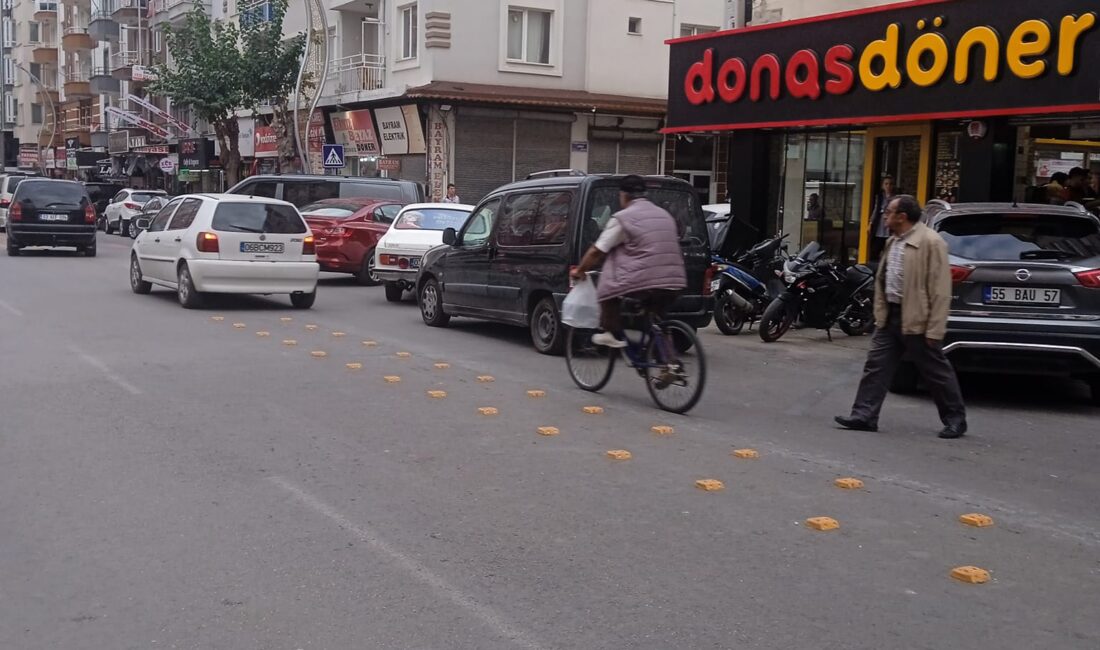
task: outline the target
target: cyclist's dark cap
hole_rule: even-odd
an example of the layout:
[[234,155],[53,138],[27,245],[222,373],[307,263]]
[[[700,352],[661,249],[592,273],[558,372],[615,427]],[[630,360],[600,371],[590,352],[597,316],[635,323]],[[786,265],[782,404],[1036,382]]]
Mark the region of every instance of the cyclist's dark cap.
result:
[[645,179],[638,175],[627,175],[619,182],[619,190],[631,194],[643,194],[646,190]]

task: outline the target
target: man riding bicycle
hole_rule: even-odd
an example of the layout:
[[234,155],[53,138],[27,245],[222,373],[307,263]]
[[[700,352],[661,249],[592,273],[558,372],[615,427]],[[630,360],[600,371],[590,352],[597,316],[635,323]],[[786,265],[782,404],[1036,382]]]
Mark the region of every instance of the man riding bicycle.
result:
[[601,312],[601,331],[591,337],[594,344],[615,348],[627,347],[622,322],[622,300],[627,297],[639,300],[647,311],[662,321],[667,309],[687,284],[677,222],[668,212],[647,199],[644,179],[636,175],[628,175],[622,179],[619,186],[620,210],[610,218],[596,242],[586,253],[571,275],[574,280],[583,281],[588,271],[603,262],[597,291]]

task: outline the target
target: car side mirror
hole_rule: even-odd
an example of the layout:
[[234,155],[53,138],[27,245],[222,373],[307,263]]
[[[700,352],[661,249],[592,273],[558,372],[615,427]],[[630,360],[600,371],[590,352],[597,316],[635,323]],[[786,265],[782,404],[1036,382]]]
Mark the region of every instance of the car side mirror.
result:
[[456,246],[458,243],[457,231],[453,228],[446,228],[443,232],[443,243],[450,246]]
[[148,229],[151,220],[146,217],[140,217],[135,220],[136,226],[138,229],[143,231]]

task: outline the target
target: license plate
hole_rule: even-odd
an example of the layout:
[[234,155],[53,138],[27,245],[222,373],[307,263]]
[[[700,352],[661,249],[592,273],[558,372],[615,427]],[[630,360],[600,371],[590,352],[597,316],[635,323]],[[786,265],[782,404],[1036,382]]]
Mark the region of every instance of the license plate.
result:
[[715,292],[719,290],[721,285],[721,280],[715,279],[717,280],[712,280],[710,284],[710,288],[711,292]]
[[1056,305],[1060,304],[1061,289],[1032,288],[985,286],[984,291],[984,303],[991,303],[1042,304],[1047,305]]
[[409,258],[409,269],[418,269],[420,262],[420,258]]
[[249,242],[240,242],[240,251],[243,253],[284,253],[284,243]]
[[68,221],[69,217],[67,214],[48,213],[44,213],[39,215],[39,220],[42,221],[53,222]]

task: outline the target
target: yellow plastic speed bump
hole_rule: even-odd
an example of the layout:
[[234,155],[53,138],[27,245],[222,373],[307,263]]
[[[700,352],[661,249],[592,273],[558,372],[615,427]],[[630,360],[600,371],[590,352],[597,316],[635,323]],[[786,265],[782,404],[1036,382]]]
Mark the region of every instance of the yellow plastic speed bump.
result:
[[212,316],[211,315],[210,320],[216,322],[220,322],[225,320],[225,316]]
[[386,383],[399,383],[401,380],[400,376],[390,375],[382,377]]
[[655,425],[650,428],[653,434],[660,435],[671,435],[674,433],[674,429],[672,426],[664,425]]
[[377,342],[372,340],[364,340],[363,342],[362,340],[362,345],[366,347],[373,347],[377,346]]
[[549,426],[542,426],[537,428],[538,435],[549,436],[557,436],[560,432],[557,427]]
[[314,331],[318,329],[318,325],[312,324],[306,324],[305,329],[309,331]]
[[401,351],[396,353],[397,358],[408,358],[412,356],[411,352]]
[[951,570],[951,577],[962,582],[973,584],[981,584],[989,581],[990,577],[990,573],[986,570],[975,566],[960,566]]
[[581,410],[587,414],[602,414],[604,411],[603,407],[597,406],[586,406]]
[[363,367],[362,363],[356,362],[352,362],[350,363],[346,363],[346,367],[350,370],[359,370]]
[[334,337],[338,337],[337,338],[346,336],[346,333],[339,331],[334,331],[330,334]]
[[494,416],[499,413],[498,409],[494,407],[479,407],[478,410],[479,414],[485,416]]
[[737,449],[732,452],[732,456],[743,459],[754,459],[759,457],[759,453],[753,449]]
[[695,482],[696,487],[704,491],[719,491],[724,489],[724,485],[721,481],[714,479],[700,479]]
[[606,455],[610,458],[616,460],[628,460],[632,458],[632,454],[628,451],[619,449],[620,450],[607,450]]
[[282,341],[282,344],[286,346],[295,346],[297,345],[297,341],[293,339],[286,339]]
[[853,490],[858,489],[862,489],[864,485],[863,481],[856,478],[846,477],[844,478],[838,478],[834,481],[834,485],[839,488]]
[[527,390],[526,393],[529,398],[542,398],[546,396],[546,392],[543,390]]
[[448,397],[446,391],[440,390],[430,390],[426,392],[430,398],[437,399],[441,399]]
[[286,322],[290,322],[294,319],[291,317],[282,317],[281,316],[280,321],[286,323]]
[[839,528],[839,523],[835,519],[828,517],[813,517],[806,520],[806,526],[819,531],[825,531],[837,529]]
[[477,377],[477,381],[483,383],[490,383],[495,381],[495,377],[488,375],[482,375]]
[[435,369],[448,369],[450,368],[450,364],[445,362],[439,362],[434,364]]
[[246,324],[244,323],[234,323],[233,326],[236,329],[244,329],[246,328]]
[[270,332],[266,331],[257,331],[255,336],[262,337],[268,337],[270,336]]
[[964,524],[975,527],[985,527],[992,526],[994,522],[991,516],[978,513],[968,513],[960,516],[959,521]]
[[322,358],[327,357],[327,352],[323,351],[312,351],[310,355],[316,358]]

